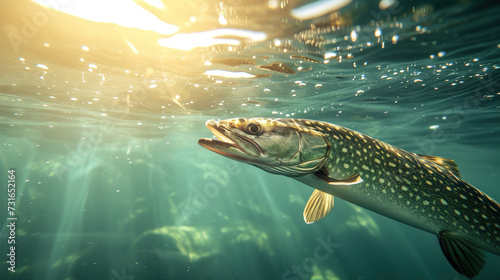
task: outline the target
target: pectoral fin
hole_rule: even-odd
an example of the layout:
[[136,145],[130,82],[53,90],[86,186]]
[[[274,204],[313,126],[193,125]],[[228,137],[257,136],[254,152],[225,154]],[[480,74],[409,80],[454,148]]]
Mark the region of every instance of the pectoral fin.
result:
[[336,179],[329,176],[327,172],[323,167],[322,169],[321,169],[315,173],[316,176],[325,182],[331,185],[350,185],[357,184],[363,182],[363,179],[357,174],[353,174],[346,178],[342,179]]
[[334,196],[320,191],[315,189],[308,201],[304,210],[303,214],[305,222],[309,224],[320,220],[326,216],[330,212],[334,205]]
[[473,278],[481,271],[485,264],[485,256],[483,251],[471,241],[466,238],[444,231],[443,231],[438,234],[439,243],[444,254],[449,262],[457,272],[464,275],[469,278]]

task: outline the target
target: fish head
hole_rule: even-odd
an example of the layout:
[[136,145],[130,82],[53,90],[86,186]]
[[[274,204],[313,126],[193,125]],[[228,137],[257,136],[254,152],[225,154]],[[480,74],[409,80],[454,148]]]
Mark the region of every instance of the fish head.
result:
[[290,176],[298,176],[315,172],[321,168],[327,160],[330,149],[329,143],[322,133],[308,128],[290,119],[239,118],[218,121],[212,120],[207,121],[206,125],[218,139],[201,138],[198,143],[202,146],[212,151],[229,158],[251,164],[272,173]]

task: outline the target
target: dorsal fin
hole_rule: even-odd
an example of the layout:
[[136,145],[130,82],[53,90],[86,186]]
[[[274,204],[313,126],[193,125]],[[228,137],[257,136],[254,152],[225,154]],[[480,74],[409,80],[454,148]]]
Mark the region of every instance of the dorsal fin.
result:
[[457,164],[453,160],[441,157],[425,155],[417,155],[420,157],[432,162],[449,171],[455,175],[459,177],[461,177]]
[[330,212],[334,205],[334,196],[320,191],[316,189],[312,194],[309,199],[304,210],[303,214],[305,222],[309,224],[320,220],[326,216]]
[[481,271],[485,264],[485,256],[483,251],[478,246],[468,239],[446,231],[441,231],[438,235],[439,243],[444,254],[449,262],[457,272],[469,278],[473,278]]

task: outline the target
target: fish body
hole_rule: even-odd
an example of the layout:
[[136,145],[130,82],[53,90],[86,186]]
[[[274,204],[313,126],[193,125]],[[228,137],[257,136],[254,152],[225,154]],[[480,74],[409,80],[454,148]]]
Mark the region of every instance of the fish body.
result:
[[221,121],[208,121],[206,124],[219,140],[207,139],[199,139],[199,145],[229,158],[251,164],[272,173],[293,177],[315,189],[304,210],[304,218],[307,223],[315,222],[325,217],[333,207],[334,196],[340,198],[403,223],[437,235],[442,250],[451,265],[460,273],[470,278],[478,274],[484,265],[484,250],[500,256],[500,205],[488,196],[462,179],[454,161],[434,156],[418,155],[390,145],[384,142],[347,128],[329,123],[311,120],[291,119],[240,118]]

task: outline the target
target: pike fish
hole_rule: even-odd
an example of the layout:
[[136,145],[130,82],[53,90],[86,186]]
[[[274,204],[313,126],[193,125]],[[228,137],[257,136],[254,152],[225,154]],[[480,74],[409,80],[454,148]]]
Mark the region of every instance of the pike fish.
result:
[[500,256],[500,205],[490,197],[462,179],[457,166],[453,160],[432,156],[411,153],[345,127],[319,121],[298,119],[237,118],[220,121],[209,120],[205,124],[218,139],[200,139],[198,143],[203,147],[228,158],[253,165],[271,173],[289,176],[315,189],[308,201],[303,214],[306,223],[313,223],[325,217],[334,206],[334,196],[398,221],[436,235],[444,255],[455,270],[470,279],[479,274],[485,264],[484,250]]

